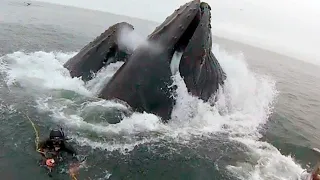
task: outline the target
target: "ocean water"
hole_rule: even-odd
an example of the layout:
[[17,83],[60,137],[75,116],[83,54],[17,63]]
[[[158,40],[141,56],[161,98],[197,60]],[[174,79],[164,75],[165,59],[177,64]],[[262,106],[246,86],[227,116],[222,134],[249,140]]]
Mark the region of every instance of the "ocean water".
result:
[[42,139],[47,136],[50,129],[59,125],[63,127],[81,156],[87,158],[79,172],[78,179],[183,179],[202,180],[207,179],[228,180],[297,180],[302,172],[317,162],[319,155],[312,151],[312,147],[319,147],[319,131],[318,110],[320,105],[318,91],[320,83],[319,67],[275,53],[214,36],[213,52],[227,73],[228,78],[224,92],[218,94],[219,100],[216,106],[212,107],[187,93],[185,86],[178,73],[174,78],[178,88],[177,104],[174,110],[172,120],[167,124],[162,124],[156,115],[145,113],[134,113],[117,124],[108,124],[105,119],[113,119],[117,110],[128,111],[127,107],[118,103],[95,98],[97,91],[102,87],[121,65],[121,62],[115,63],[104,69],[85,85],[80,79],[70,77],[67,70],[63,68],[63,63],[112,24],[125,20],[135,26],[135,32],[124,37],[129,46],[135,46],[143,41],[147,34],[155,28],[157,23],[118,15],[37,2],[28,7],[21,1],[4,0],[0,2],[0,87],[1,110],[0,131],[0,176],[5,179],[70,179],[64,164],[58,168],[51,178],[46,174],[46,170],[37,163],[40,157],[35,151],[34,143],[35,135],[26,114],[34,121]]

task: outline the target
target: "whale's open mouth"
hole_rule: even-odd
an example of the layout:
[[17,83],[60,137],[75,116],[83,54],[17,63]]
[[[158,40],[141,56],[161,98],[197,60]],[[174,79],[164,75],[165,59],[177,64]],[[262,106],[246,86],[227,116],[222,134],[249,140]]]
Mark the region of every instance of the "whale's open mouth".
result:
[[[198,10],[193,19],[187,28],[180,37],[176,44],[174,46],[173,50],[170,52],[168,53],[171,55],[170,67],[172,74],[174,74],[178,71],[181,58],[184,52],[195,32],[200,23],[204,10],[202,7],[202,5],[199,6]],[[211,9],[209,5],[207,7]]]
[[199,9],[195,16],[188,27],[182,35],[176,44],[175,43],[174,50],[176,51],[183,52],[187,46],[194,33],[200,22],[202,13],[200,9]]

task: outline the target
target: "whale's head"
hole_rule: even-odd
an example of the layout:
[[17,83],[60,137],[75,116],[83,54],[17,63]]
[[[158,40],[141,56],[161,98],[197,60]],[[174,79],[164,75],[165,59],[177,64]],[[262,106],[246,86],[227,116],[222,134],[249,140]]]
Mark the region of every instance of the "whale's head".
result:
[[[219,84],[222,84],[226,77],[219,63],[212,52],[211,12],[211,8],[209,4],[205,2],[201,2],[198,0],[194,0],[182,6],[172,14],[149,36],[149,40],[159,43],[162,47],[166,48],[167,58],[168,62],[170,63],[171,73],[174,74],[179,71],[184,80],[189,91],[205,100],[208,100],[214,90],[218,89]],[[217,83],[211,84],[208,84],[213,81]]]
[[[171,65],[171,70],[176,72],[179,67],[183,69],[187,62],[189,68],[193,68],[200,65],[204,59],[211,51],[212,44],[211,21],[211,8],[209,4],[198,0],[194,0],[181,6],[177,9],[159,26],[148,36],[149,41],[157,42],[159,44],[164,48],[166,48],[166,52],[168,55],[168,60]],[[185,64],[181,66],[183,62]]]
[[149,43],[138,46],[126,62],[112,77],[99,94],[99,97],[106,99],[119,99],[126,102],[135,110],[142,111],[151,112],[162,117],[165,122],[170,119],[175,100],[172,96],[175,88],[172,85],[172,75],[179,71],[184,80],[189,91],[205,100],[215,92],[220,80],[221,68],[212,66],[218,63],[211,52],[212,40],[210,20],[211,22],[211,7],[207,4],[198,0],[194,0],[185,4],[176,10],[161,24],[149,35],[147,39]]

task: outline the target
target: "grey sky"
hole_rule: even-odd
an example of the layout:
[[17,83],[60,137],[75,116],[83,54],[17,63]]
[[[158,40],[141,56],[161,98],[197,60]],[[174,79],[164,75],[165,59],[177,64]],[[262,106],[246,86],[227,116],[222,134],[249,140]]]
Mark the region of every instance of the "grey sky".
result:
[[[316,0],[307,0],[303,1],[299,0],[206,0],[212,6],[212,22],[213,34],[231,38],[237,40],[244,41],[251,44],[258,44],[262,46],[284,52],[292,53],[296,56],[311,61],[320,61],[320,55],[317,48],[320,47],[320,37],[317,32],[320,32],[320,22],[318,19],[320,16],[320,1]],[[188,0],[117,0],[115,1],[107,0],[42,0],[40,1],[69,5],[91,9],[99,10],[141,18],[161,22],[177,8]]]

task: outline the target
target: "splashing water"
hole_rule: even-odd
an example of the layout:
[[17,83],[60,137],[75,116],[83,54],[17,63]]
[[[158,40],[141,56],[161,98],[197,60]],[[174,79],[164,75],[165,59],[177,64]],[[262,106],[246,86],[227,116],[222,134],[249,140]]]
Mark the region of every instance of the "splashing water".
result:
[[149,42],[146,37],[140,35],[140,34],[133,30],[133,31],[128,28],[129,27],[123,27],[119,32],[118,40],[119,46],[128,48],[129,49],[134,50],[138,47],[148,47],[150,51],[151,50],[155,52],[159,51],[163,48],[160,45],[153,42]]
[[132,30],[125,26],[119,32],[118,39],[118,43],[119,41],[120,46],[123,46],[133,50],[137,48],[140,45],[146,45],[149,43],[146,40],[146,38],[141,36],[140,34],[136,33],[136,31]]
[[92,93],[97,95],[104,86],[115,73],[119,68],[120,67],[122,66],[124,62],[116,62],[111,64],[106,67],[102,68],[96,75],[95,78],[91,79],[87,84],[86,86]]
[[[86,107],[101,108],[106,111],[112,108],[127,110],[127,107],[117,102],[94,99],[94,96],[123,63],[119,62],[113,64],[97,73],[96,77],[86,84],[77,78],[71,78],[63,65],[75,53],[48,52],[39,52],[29,53],[17,52],[1,57],[1,69],[6,75],[6,82],[9,87],[17,83],[25,88],[36,87],[44,91],[53,90],[68,90],[83,96],[80,100],[65,98],[54,94],[50,97],[36,96],[37,108],[43,111],[51,112],[54,121],[82,133],[72,135],[77,142],[85,146],[113,151],[127,152],[132,150],[136,145],[159,141],[164,139],[187,144],[194,137],[212,136],[218,133],[228,134],[229,140],[241,143],[248,147],[251,155],[257,158],[257,163],[243,163],[239,162],[237,166],[228,166],[229,170],[241,179],[257,180],[261,179],[276,180],[285,179],[290,180],[295,178],[304,170],[290,157],[284,156],[275,148],[266,142],[258,141],[261,136],[259,130],[267,121],[272,109],[277,93],[274,80],[270,77],[255,73],[249,70],[242,56],[231,56],[214,44],[213,51],[227,75],[227,79],[224,90],[220,90],[217,95],[219,100],[214,107],[189,94],[179,72],[173,76],[174,82],[178,87],[177,92],[177,103],[173,110],[172,119],[168,124],[162,124],[158,117],[149,113],[140,113],[134,112],[131,116],[125,117],[120,123],[111,124],[85,120],[81,113]],[[88,132],[97,134],[97,138],[91,138],[84,136]],[[98,137],[111,137],[106,141],[100,141]]]
[[63,67],[63,63],[75,54],[74,52],[68,53],[54,53],[38,52],[27,54],[20,52],[15,52],[15,53],[6,55],[0,59],[2,64],[0,68],[2,72],[6,72],[7,77],[7,85],[9,86],[18,83],[26,85],[29,84],[36,87],[40,88],[53,89],[62,89],[74,91],[85,95],[89,95],[92,93],[86,89],[83,82],[77,78],[72,78],[68,77],[69,71]]

